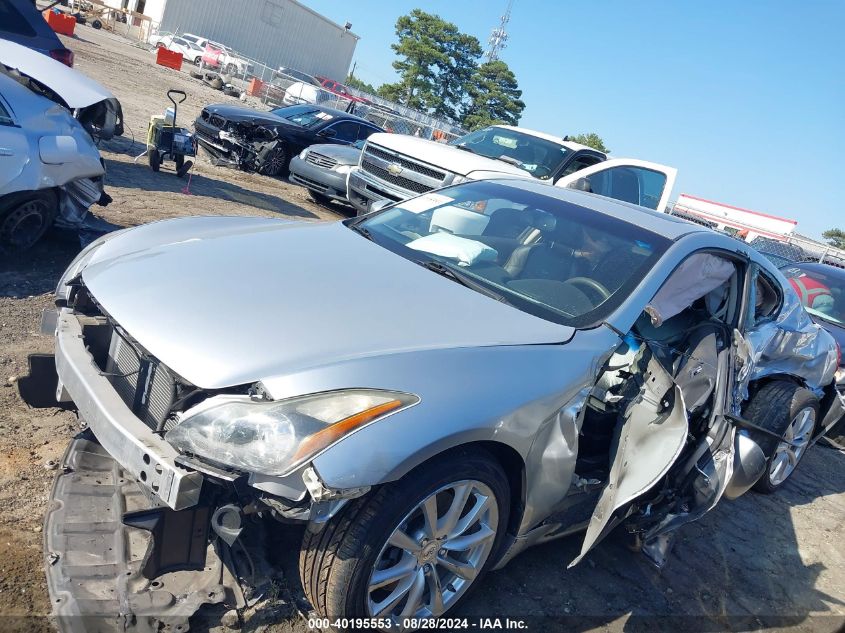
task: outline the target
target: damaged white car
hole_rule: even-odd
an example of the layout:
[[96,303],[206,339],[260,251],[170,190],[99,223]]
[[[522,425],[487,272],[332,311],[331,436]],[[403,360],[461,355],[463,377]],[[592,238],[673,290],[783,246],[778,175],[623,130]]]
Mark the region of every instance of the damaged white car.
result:
[[835,382],[839,353],[831,336],[810,321],[782,275],[760,254],[729,237],[667,215],[577,191],[521,180],[468,182],[421,196],[357,219],[330,223],[300,223],[258,218],[185,218],[112,233],[83,250],[57,286],[57,312],[46,328],[56,335],[57,400],[74,405],[90,429],[72,441],[58,475],[45,525],[48,588],[62,629],[79,630],[86,617],[113,616],[125,630],[182,630],[203,602],[242,607],[257,595],[251,584],[261,557],[242,555],[252,528],[277,521],[307,523],[299,557],[302,587],[318,615],[367,618],[384,629],[450,613],[487,570],[500,567],[531,545],[584,530],[581,559],[617,525],[631,533],[645,555],[662,566],[677,528],[754,487],[767,493],[784,485],[807,450],[842,415],[845,399]]
[[53,59],[12,42],[0,40],[0,251],[23,250],[33,245],[54,222],[67,228],[80,228],[92,203],[107,204],[112,200],[103,190],[104,165],[93,139],[108,138],[122,131],[120,105],[110,92],[80,73]]

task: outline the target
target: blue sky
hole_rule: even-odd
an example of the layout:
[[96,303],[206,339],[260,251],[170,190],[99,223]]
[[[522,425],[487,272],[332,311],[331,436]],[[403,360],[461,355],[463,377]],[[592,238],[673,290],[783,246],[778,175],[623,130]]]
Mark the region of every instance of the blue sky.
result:
[[[798,232],[817,237],[828,227],[845,228],[845,53],[845,3],[841,0],[749,0],[745,1],[595,0],[515,0],[509,28],[510,41],[501,56],[516,74],[526,106],[520,125],[556,134],[596,131],[615,155],[641,158],[676,166],[680,172],[673,197],[682,192],[798,220]],[[392,67],[395,19],[417,7],[440,15],[485,43],[505,8],[506,0],[394,0],[390,3],[373,0],[302,0],[305,4],[341,24],[349,19],[360,38],[355,56],[358,77],[375,85],[397,80]]]

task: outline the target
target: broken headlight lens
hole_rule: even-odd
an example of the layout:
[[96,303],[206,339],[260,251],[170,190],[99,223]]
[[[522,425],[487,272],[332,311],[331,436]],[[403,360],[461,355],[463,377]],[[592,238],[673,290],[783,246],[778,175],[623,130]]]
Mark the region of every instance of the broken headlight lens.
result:
[[420,401],[416,396],[398,392],[362,389],[352,389],[267,402],[236,400],[210,406],[186,417],[165,435],[165,439],[178,450],[206,458],[214,462],[241,470],[269,475],[283,475],[293,470],[342,438],[367,424]]

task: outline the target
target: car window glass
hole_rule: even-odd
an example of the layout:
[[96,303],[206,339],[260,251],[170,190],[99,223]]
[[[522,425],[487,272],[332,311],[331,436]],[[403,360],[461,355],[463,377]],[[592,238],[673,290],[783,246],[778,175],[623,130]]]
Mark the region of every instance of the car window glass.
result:
[[313,127],[333,117],[312,106],[298,105],[279,108],[270,111],[274,114],[303,127]]
[[564,170],[561,174],[561,177],[569,175],[575,172],[598,163],[601,159],[598,157],[588,155],[584,155],[575,158]]
[[13,121],[9,113],[0,100],[0,125],[14,125]]
[[379,131],[369,126],[365,125],[360,125],[360,129],[358,135],[358,139],[362,141],[366,140],[370,135]]
[[0,31],[10,32],[31,37],[35,36],[36,32],[26,18],[9,2],[5,1],[0,2]]
[[522,169],[538,179],[549,179],[572,151],[566,147],[544,138],[509,129],[493,127],[475,131],[454,140],[449,143],[470,152],[509,163]]
[[621,166],[605,169],[585,177],[589,185],[589,191],[596,194],[643,206],[650,209],[656,210],[666,183],[666,175],[646,168],[627,166]]
[[334,124],[328,127],[327,130],[331,129],[335,132],[335,136],[333,138],[340,141],[351,143],[358,139],[359,128],[359,124],[351,121],[343,121]]
[[833,268],[830,273],[817,269],[797,265],[784,268],[780,271],[786,276],[792,288],[797,294],[806,311],[810,314],[826,321],[845,326],[845,272]]
[[607,317],[629,294],[655,263],[670,242],[665,238],[627,222],[551,197],[489,181],[464,184],[404,201],[362,222],[377,243],[411,260],[433,262],[449,267],[487,287],[520,309],[555,322],[576,326],[593,324]]

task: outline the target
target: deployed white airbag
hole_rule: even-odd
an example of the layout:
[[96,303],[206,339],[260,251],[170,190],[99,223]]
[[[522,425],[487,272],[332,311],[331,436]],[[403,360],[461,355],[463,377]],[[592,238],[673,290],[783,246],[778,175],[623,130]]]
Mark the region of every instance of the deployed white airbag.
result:
[[446,233],[439,232],[416,239],[407,244],[408,248],[455,260],[461,265],[468,266],[478,262],[495,260],[498,254],[496,250],[480,242]]
[[723,258],[707,253],[697,253],[685,260],[669,277],[645,309],[651,318],[652,324],[656,327],[691,306],[694,301],[706,295],[726,282],[736,270],[734,264]]

